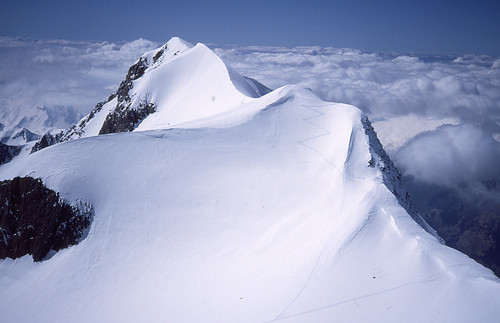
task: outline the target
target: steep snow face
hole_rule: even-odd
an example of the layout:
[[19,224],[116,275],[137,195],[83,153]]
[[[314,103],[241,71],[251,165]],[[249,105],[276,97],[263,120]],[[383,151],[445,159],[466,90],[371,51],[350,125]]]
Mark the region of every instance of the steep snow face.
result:
[[[75,140],[49,147],[0,167],[0,180],[28,174],[40,178],[70,202],[79,196],[94,205],[95,216],[88,237],[78,245],[61,251],[48,260],[35,264],[29,257],[0,261],[0,310],[2,320],[30,322],[51,321],[93,322],[126,321],[252,322],[276,321],[295,322],[358,322],[369,321],[392,322],[491,322],[500,317],[500,282],[491,272],[460,253],[443,245],[413,220],[392,192],[402,192],[392,180],[397,178],[360,111],[351,106],[320,101],[307,88],[283,87],[257,99],[251,99],[239,108],[187,122],[177,128],[114,134]],[[390,172],[384,173],[383,166],[389,166]]]
[[146,118],[136,129],[140,131],[173,127],[183,123],[211,116],[234,109],[238,109],[241,105],[251,102],[253,98],[261,96],[257,89],[246,79],[233,70],[229,70],[219,57],[203,44],[199,44],[168,64],[163,64],[153,69],[146,71],[144,77],[136,81],[132,93],[133,100],[131,105],[137,105],[140,101],[146,99],[155,104],[157,111]]

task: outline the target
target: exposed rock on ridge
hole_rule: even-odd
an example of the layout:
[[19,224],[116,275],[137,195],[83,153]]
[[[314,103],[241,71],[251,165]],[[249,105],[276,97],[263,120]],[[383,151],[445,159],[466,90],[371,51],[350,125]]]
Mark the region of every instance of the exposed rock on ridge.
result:
[[363,127],[369,140],[369,147],[372,158],[369,162],[369,167],[378,167],[381,171],[383,175],[383,179],[385,184],[388,188],[395,196],[399,203],[418,224],[425,230],[443,243],[444,241],[432,227],[421,217],[411,201],[411,198],[409,193],[403,185],[401,174],[385,151],[377,136],[375,131],[370,122],[367,116],[363,116],[362,121]]
[[61,141],[60,138],[62,137],[62,133],[59,133],[55,135],[53,135],[49,132],[48,132],[44,135],[43,135],[41,139],[37,142],[35,144],[32,148],[31,153],[35,152],[52,145]]
[[[131,103],[130,91],[133,87],[133,81],[143,76],[148,66],[146,58],[141,57],[138,62],[130,67],[125,79],[121,83],[115,94],[117,98],[117,106],[111,113],[107,115],[99,134],[104,134],[122,132],[126,132],[134,130],[141,121],[150,114],[156,111],[155,105],[146,99],[142,100],[136,108],[131,107]],[[163,48],[157,52],[153,58],[155,63],[163,53]]]

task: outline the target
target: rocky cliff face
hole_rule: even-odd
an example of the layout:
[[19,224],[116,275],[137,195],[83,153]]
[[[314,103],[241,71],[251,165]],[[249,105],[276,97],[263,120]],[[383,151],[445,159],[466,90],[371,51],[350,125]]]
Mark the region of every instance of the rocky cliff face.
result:
[[438,234],[420,215],[413,204],[409,193],[403,184],[401,174],[383,148],[367,116],[364,116],[362,120],[363,127],[366,135],[368,136],[372,158],[369,162],[369,167],[377,167],[382,171],[384,182],[389,189],[395,196],[399,203],[418,224],[428,232],[444,243],[443,239]]
[[21,150],[21,147],[16,146],[12,146],[6,145],[0,142],[0,165],[7,163],[13,159],[14,157],[18,155]]
[[35,261],[42,261],[52,249],[56,251],[78,243],[90,225],[93,213],[92,207],[84,202],[73,206],[61,199],[59,194],[45,187],[40,179],[36,179],[29,177],[17,178],[0,182],[0,259],[11,258],[18,258],[28,254],[32,255]]
[[[142,56],[141,59],[129,68],[128,72],[125,78],[121,83],[116,93],[117,101],[117,106],[106,118],[99,134],[104,134],[122,132],[126,132],[134,130],[141,121],[151,113],[155,112],[155,105],[147,100],[142,100],[137,107],[131,107],[131,102],[130,91],[133,87],[133,81],[143,76],[148,66],[147,60]],[[162,55],[163,51],[159,50],[153,59],[155,61]]]

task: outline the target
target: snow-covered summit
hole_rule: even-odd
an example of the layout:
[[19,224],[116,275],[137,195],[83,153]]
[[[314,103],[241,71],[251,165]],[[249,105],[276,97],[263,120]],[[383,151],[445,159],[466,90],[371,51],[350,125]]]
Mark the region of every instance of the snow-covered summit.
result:
[[169,41],[159,48],[150,51],[145,53],[141,58],[145,58],[149,66],[164,64],[175,59],[177,55],[181,54],[186,51],[192,48],[193,46],[192,44],[178,37],[172,37]]
[[66,141],[77,138],[94,136],[100,134],[138,130],[146,130],[170,128],[186,122],[208,117],[235,109],[271,91],[255,80],[240,75],[203,44],[192,45],[178,37],[174,37],[161,47],[146,53],[130,68],[126,77],[117,90],[105,101],[99,104],[78,123],[60,136],[57,141]]

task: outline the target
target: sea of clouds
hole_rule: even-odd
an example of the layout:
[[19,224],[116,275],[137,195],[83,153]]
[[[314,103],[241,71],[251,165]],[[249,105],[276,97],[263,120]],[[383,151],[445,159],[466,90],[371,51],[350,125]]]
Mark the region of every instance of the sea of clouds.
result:
[[[315,47],[297,47],[293,48],[248,46],[224,46],[209,44],[210,48],[240,73],[256,79],[272,89],[288,84],[302,84],[311,88],[321,99],[352,104],[363,110],[371,119],[380,139],[403,173],[419,181],[458,189],[463,186],[480,187],[485,180],[500,178],[500,59],[490,56],[401,53],[368,53],[358,50]],[[76,122],[99,102],[106,99],[124,77],[129,66],[145,52],[158,47],[159,43],[141,39],[130,42],[107,42],[41,41],[0,37],[0,126],[6,129],[22,126],[39,133],[56,128],[64,128]]]

